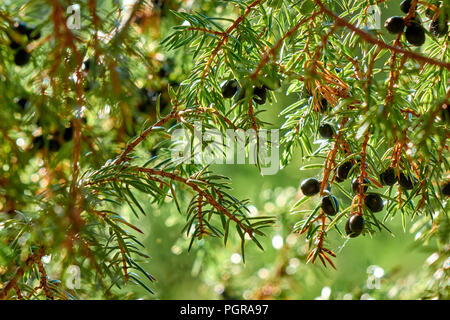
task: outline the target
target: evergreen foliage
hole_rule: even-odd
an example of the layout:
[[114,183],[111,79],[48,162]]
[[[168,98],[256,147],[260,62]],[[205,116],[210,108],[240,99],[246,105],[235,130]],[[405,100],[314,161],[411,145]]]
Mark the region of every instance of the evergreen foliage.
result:
[[[295,103],[283,107],[280,132],[281,168],[286,167],[296,156],[307,162],[300,170],[319,169],[312,191],[296,198],[290,212],[298,219],[287,228],[305,236],[309,252],[305,261],[335,267],[328,237],[332,230],[349,239],[389,230],[389,220],[400,214],[403,222],[414,221],[423,242],[437,241],[440,257],[448,257],[449,109],[449,83],[448,16],[450,12],[448,1],[409,1],[398,27],[382,23],[380,29],[368,29],[370,5],[399,8],[397,1],[261,0],[210,1],[138,0],[126,8],[121,1],[80,0],[81,29],[67,27],[68,7],[76,1],[57,0],[5,1],[0,7],[0,250],[0,299],[27,299],[131,298],[117,290],[132,282],[153,294],[150,258],[143,250],[142,228],[123,213],[130,209],[136,222],[148,214],[149,202],[155,209],[169,202],[186,220],[181,232],[189,237],[188,248],[217,237],[225,246],[231,237],[238,237],[244,262],[247,241],[263,249],[260,242],[280,219],[272,215],[250,215],[249,200],[235,198],[227,177],[219,174],[210,166],[173,158],[177,145],[169,138],[179,128],[194,133],[197,120],[206,128],[216,128],[225,135],[227,129],[260,130],[272,127],[262,116],[269,103],[276,103],[281,95],[295,96]],[[81,291],[66,287],[65,273],[72,264],[80,267],[83,275]],[[448,299],[448,286],[437,284],[429,295]],[[48,269],[61,277],[56,279],[47,276]],[[255,170],[261,169],[262,161],[258,156]],[[321,200],[311,207],[315,195]],[[202,151],[210,146],[203,141]]]

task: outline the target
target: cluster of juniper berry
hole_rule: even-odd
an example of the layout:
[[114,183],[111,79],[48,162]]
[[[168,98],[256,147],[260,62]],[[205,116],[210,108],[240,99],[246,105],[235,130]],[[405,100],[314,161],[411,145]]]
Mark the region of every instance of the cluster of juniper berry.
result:
[[[426,39],[426,34],[419,16],[416,11],[411,19],[406,20],[405,18],[398,16],[394,16],[387,19],[385,23],[385,27],[391,34],[399,34],[404,32],[404,35],[408,43],[415,46],[420,46],[424,44]],[[436,37],[444,37],[448,32],[448,16],[441,3],[440,7],[435,6],[426,10],[426,15],[431,21],[429,28],[431,34]],[[404,0],[400,5],[401,10],[406,14],[408,14],[410,10],[412,0]],[[435,10],[431,9],[435,8]]]

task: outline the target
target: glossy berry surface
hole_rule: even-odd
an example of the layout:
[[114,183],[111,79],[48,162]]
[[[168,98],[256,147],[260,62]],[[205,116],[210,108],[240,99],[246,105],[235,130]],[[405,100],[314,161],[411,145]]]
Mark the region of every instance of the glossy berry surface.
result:
[[388,32],[392,34],[397,34],[403,32],[403,31],[405,27],[404,19],[401,17],[395,16],[386,20],[384,27],[388,30]]
[[352,233],[352,232],[350,228],[349,218],[346,222],[345,227],[345,231],[347,235],[353,234]]
[[347,221],[345,228],[346,234],[352,238],[356,237],[361,234],[361,233],[364,228],[365,222],[364,218],[360,215],[352,215]]
[[394,185],[397,181],[395,169],[391,167],[390,167],[380,174],[380,183],[386,186],[390,186]]
[[413,189],[414,183],[413,185],[413,181],[411,177],[407,176],[402,172],[400,172],[400,174],[399,181],[398,181],[400,186],[404,189],[408,190]]
[[405,0],[400,3],[400,8],[402,12],[407,14],[409,12],[411,5],[412,0]]
[[[353,193],[358,194],[359,194],[359,186],[360,186],[359,182],[359,178],[354,178],[352,182],[352,189]],[[366,178],[364,178],[363,183],[363,190],[365,193],[368,189],[368,184],[371,182]]]
[[234,97],[235,102],[237,102],[243,100],[247,95],[247,91],[245,87],[239,87],[237,90],[237,92]]
[[328,123],[324,123],[319,126],[319,130],[318,130],[321,137],[327,139],[332,138],[333,134],[334,136],[334,131],[333,127],[329,124]]
[[91,66],[91,59],[88,59],[84,61],[83,64],[83,68],[85,71],[89,71]]
[[332,195],[325,195],[321,200],[321,207],[324,213],[328,215],[333,216],[339,211],[339,204],[337,198]]
[[383,210],[384,204],[383,200],[382,200],[381,196],[375,193],[371,193],[371,194],[366,195],[365,200],[364,199],[366,207],[372,212],[378,212]]
[[345,180],[348,177],[349,173],[353,166],[353,163],[349,161],[347,161],[338,167],[337,170],[336,174],[341,180]]
[[302,182],[300,187],[303,194],[307,196],[312,196],[318,193],[320,190],[321,183],[316,179],[314,178],[308,178]]
[[221,88],[223,98],[230,98],[234,96],[237,91],[239,86],[237,81],[235,80],[229,80],[224,83]]
[[263,104],[266,102],[267,94],[267,88],[263,85],[264,86],[254,88],[254,92],[255,96],[254,99],[255,103],[262,105]]
[[17,51],[14,56],[14,61],[17,66],[22,66],[28,63],[30,59],[30,54],[26,51],[23,49],[21,49]]
[[425,32],[422,26],[416,23],[412,23],[411,25],[406,28],[405,35],[406,40],[412,45],[416,46],[420,46],[424,44],[425,42]]

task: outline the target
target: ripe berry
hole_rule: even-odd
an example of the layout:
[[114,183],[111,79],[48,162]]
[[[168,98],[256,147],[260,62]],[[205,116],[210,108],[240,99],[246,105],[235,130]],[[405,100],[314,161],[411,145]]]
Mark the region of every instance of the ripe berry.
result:
[[28,27],[25,23],[21,22],[19,22],[14,28],[15,31],[23,35],[26,35],[29,40],[36,40],[40,38],[41,36],[41,34],[39,30],[36,30],[36,28],[30,27]]
[[302,182],[300,187],[303,194],[307,196],[312,196],[316,194],[320,191],[321,184],[317,179],[313,178],[308,178]]
[[21,49],[16,52],[14,57],[14,61],[17,66],[22,66],[29,62],[30,58],[30,54],[26,51],[23,49]]
[[445,20],[438,19],[436,20],[431,22],[430,27],[430,32],[433,36],[437,37],[441,37],[445,36],[448,32],[448,22]]
[[254,99],[255,103],[262,105],[263,104],[266,102],[267,92],[267,87],[263,85],[261,87],[257,87],[253,89],[255,90],[253,91],[256,96]]
[[222,92],[222,96],[225,98],[230,98],[234,96],[239,87],[239,85],[237,81],[235,80],[230,80],[223,83],[221,88]]
[[243,100],[247,95],[247,91],[245,87],[241,87],[239,86],[236,93],[234,97],[234,101],[237,102]]
[[328,215],[333,216],[339,211],[339,204],[336,198],[332,195],[325,195],[321,200],[321,207],[324,213]]
[[44,147],[45,142],[43,136],[41,135],[34,137],[32,141],[33,149],[40,150]]
[[450,181],[448,181],[442,185],[441,190],[443,195],[447,197],[449,197],[450,195]]
[[412,181],[411,177],[408,177],[402,172],[400,172],[400,177],[398,183],[399,181],[400,186],[404,189],[408,190],[413,189],[414,185],[413,184],[413,179]]
[[68,142],[69,141],[72,139],[73,135],[73,128],[74,127],[70,126],[66,128],[65,129],[63,133],[63,137],[64,141]]
[[347,235],[350,235],[352,232],[350,228],[349,219],[348,219],[345,225],[345,231]]
[[384,27],[388,30],[388,32],[392,34],[397,34],[403,32],[405,25],[404,21],[402,17],[395,16],[386,20]]
[[89,71],[91,66],[91,59],[88,59],[84,61],[83,64],[83,68],[85,71]]
[[384,203],[380,195],[375,193],[369,193],[371,194],[367,194],[365,198],[365,204],[370,211],[373,212],[378,212],[382,210],[383,210],[384,204]]
[[401,2],[400,7],[401,11],[407,14],[409,12],[411,5],[412,0],[405,0]]
[[334,131],[333,127],[329,124],[328,123],[324,123],[319,126],[319,130],[318,130],[321,137],[327,139],[332,138],[333,134],[334,136]]
[[[359,182],[359,178],[357,176],[352,182],[352,190],[355,194],[359,194],[359,186],[360,186]],[[364,178],[363,183],[363,191],[366,192],[368,188],[368,184],[371,182],[366,178]]]
[[29,106],[29,101],[25,98],[19,98],[16,102],[16,104],[20,106],[22,110],[26,110]]
[[420,46],[424,44],[425,42],[425,32],[423,28],[420,24],[416,23],[412,23],[411,25],[406,28],[405,37],[408,42],[412,45],[416,46]]
[[347,221],[345,228],[346,234],[350,236],[352,238],[356,237],[361,234],[361,233],[364,228],[365,222],[364,218],[360,215],[355,214],[357,215],[352,215]]
[[348,176],[349,173],[353,166],[353,163],[350,161],[348,161],[344,163],[337,168],[336,175],[340,180],[345,180]]
[[397,181],[395,169],[391,167],[390,167],[380,174],[380,180],[381,184],[385,185],[390,186],[394,185]]

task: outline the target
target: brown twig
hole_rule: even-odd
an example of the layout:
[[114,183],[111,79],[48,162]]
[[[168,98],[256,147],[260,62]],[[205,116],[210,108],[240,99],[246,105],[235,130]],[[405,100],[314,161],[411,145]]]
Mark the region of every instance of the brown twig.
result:
[[39,261],[45,254],[45,252],[44,247],[40,247],[39,249],[32,254],[29,255],[25,262],[25,265],[22,267],[17,268],[17,269],[13,277],[9,280],[5,286],[1,292],[0,290],[0,300],[7,298],[8,294],[9,291],[17,286],[19,279],[21,279],[24,274],[31,266]]
[[150,127],[148,128],[140,134],[141,135],[127,145],[126,149],[123,151],[119,158],[116,159],[113,164],[116,165],[120,164],[125,161],[127,160],[127,155],[134,150],[135,147],[140,143],[157,127],[163,126],[165,124],[171,120],[177,117],[178,113],[177,108],[177,106],[174,106],[174,108],[170,114],[160,120]]
[[[307,259],[307,262],[312,261],[310,262],[314,263],[317,257],[317,255],[326,268],[325,260],[328,261],[333,268],[336,269],[335,265],[332,263],[331,259],[328,258],[325,253],[335,256],[335,255],[332,251],[328,249],[323,247],[323,243],[325,239],[326,231],[325,232],[326,224],[326,215],[322,210],[318,217],[314,221],[320,219],[321,224],[319,232],[316,239],[315,248],[312,250]],[[337,154],[340,144],[341,137],[344,129],[344,127],[348,120],[346,117],[341,120],[341,128],[338,133],[336,137],[334,145],[332,150],[330,150],[325,161],[323,176],[321,185],[320,190],[320,195],[323,196],[325,195],[325,187],[328,183],[330,174],[335,165],[335,158]],[[334,176],[331,182],[333,182]]]
[[359,185],[358,204],[358,212],[357,214],[361,216],[362,214],[362,202],[365,197],[364,190],[364,180],[367,176],[366,167],[365,169],[366,163],[367,149],[368,139],[369,141],[370,132],[369,128],[367,128],[362,145],[361,150],[360,172],[360,174],[358,178]]
[[396,52],[405,56],[412,59],[428,64],[436,66],[450,70],[450,63],[442,61],[427,57],[417,53],[393,46],[386,43],[374,37],[360,29],[355,26],[344,19],[341,18],[326,7],[321,0],[314,0],[317,5],[329,16],[341,25],[345,27],[353,32],[359,36],[365,41],[372,44],[391,51]]
[[232,31],[237,28],[238,25],[244,20],[254,7],[258,6],[258,5],[264,1],[265,0],[255,0],[248,6],[247,7],[243,14],[237,18],[231,26],[226,30],[226,34],[223,35],[222,38],[211,53],[205,67],[201,78],[204,79],[208,73],[209,68],[211,64],[224,45],[228,42],[228,38]]
[[206,33],[212,34],[217,36],[224,37],[228,36],[229,35],[225,32],[221,32],[205,28],[193,27],[189,27],[186,29],[193,31],[200,31]]
[[336,21],[327,33],[322,37],[319,45],[312,59],[311,69],[310,70],[310,74],[314,74],[316,73],[317,63],[319,60],[321,54],[326,46],[328,42],[328,38],[334,33],[339,26],[339,22],[337,21]]
[[314,19],[318,15],[322,12],[320,11],[314,13],[309,17],[302,19],[292,28],[281,37],[270,50],[266,51],[255,70],[250,76],[253,79],[255,79],[269,60],[271,56],[276,57],[277,52],[282,45],[286,39],[294,35],[303,24]]
[[47,299],[53,300],[53,297],[47,283],[47,274],[43,264],[42,260],[39,259],[37,262],[38,267],[40,274],[40,286],[37,288],[42,288]]
[[150,168],[135,167],[134,170],[152,175],[156,175],[162,177],[168,178],[172,180],[180,182],[188,186],[208,201],[208,203],[212,206],[218,211],[222,213],[237,224],[243,231],[251,236],[253,235],[253,230],[249,227],[245,226],[236,216],[230,213],[218,202],[208,193],[200,188],[199,186],[192,182],[187,179],[172,173],[167,172]]

